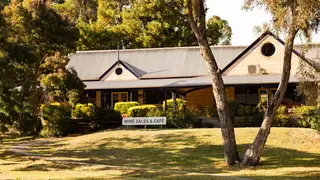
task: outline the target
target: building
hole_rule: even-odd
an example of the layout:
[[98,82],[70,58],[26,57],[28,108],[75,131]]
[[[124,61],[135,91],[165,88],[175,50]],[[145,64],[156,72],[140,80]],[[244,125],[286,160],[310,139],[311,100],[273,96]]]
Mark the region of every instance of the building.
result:
[[[72,55],[68,67],[73,67],[77,71],[80,78],[86,85],[86,95],[98,106],[112,108],[116,102],[131,101],[137,101],[141,104],[161,104],[163,100],[178,97],[186,100],[188,108],[194,107],[200,109],[214,106],[214,102],[211,85],[211,81],[207,71],[207,67],[199,52],[199,47],[176,47],[172,48],[132,49],[118,51],[114,50],[88,51],[79,51]],[[215,46],[211,47],[219,67],[222,71],[228,100],[237,102],[247,105],[256,105],[264,99],[271,98],[274,93],[280,81],[283,63],[284,45],[283,41],[275,37],[272,33],[266,32],[249,46]],[[288,106],[292,106],[300,103],[299,99],[296,95],[295,90],[298,80],[295,76],[300,60],[307,58],[314,58],[320,54],[320,44],[314,44],[305,56],[301,56],[302,46],[296,44],[292,59],[292,67],[290,81],[283,103]]]

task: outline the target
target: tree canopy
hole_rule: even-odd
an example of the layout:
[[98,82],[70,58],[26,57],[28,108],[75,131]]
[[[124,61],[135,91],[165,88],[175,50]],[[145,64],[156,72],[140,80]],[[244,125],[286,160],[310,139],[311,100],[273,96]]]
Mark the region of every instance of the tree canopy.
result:
[[[140,48],[163,47],[188,46],[192,46],[196,45],[196,39],[187,21],[176,17],[175,13],[166,8],[156,0],[133,0],[129,1],[109,0],[111,1],[99,0],[84,1],[76,0],[67,0],[63,3],[53,5],[53,7],[59,14],[73,23],[79,29],[80,35],[78,42],[77,49],[81,50],[92,49],[116,49],[118,44],[125,48]],[[232,32],[231,28],[226,21],[217,16],[212,16],[207,23],[208,29],[207,33],[210,45],[225,44],[230,44]]]

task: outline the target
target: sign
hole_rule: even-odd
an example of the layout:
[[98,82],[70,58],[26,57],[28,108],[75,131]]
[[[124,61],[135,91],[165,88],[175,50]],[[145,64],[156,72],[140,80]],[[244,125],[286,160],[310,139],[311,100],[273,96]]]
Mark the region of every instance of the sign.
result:
[[166,117],[127,117],[122,119],[122,125],[166,125]]

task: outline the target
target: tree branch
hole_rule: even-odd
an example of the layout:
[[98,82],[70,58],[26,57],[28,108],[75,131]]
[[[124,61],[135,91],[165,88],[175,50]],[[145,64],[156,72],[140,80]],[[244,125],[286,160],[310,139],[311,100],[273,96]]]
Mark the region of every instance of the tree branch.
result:
[[302,58],[303,62],[307,63],[307,64],[313,68],[316,72],[320,73],[320,62],[319,62],[305,58]]
[[201,39],[202,39],[201,33],[199,28],[198,28],[197,24],[194,19],[193,13],[192,0],[187,0],[187,8],[188,10],[187,19],[195,35],[198,40]]

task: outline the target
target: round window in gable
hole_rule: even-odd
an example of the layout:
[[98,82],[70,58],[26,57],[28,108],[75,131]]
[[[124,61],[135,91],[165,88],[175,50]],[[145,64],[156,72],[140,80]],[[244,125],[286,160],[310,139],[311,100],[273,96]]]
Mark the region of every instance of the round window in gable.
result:
[[268,56],[272,56],[275,52],[275,46],[271,43],[265,43],[262,47],[261,51],[263,55]]
[[117,68],[115,72],[116,72],[117,75],[121,75],[123,72],[122,68],[118,67],[120,68]]

